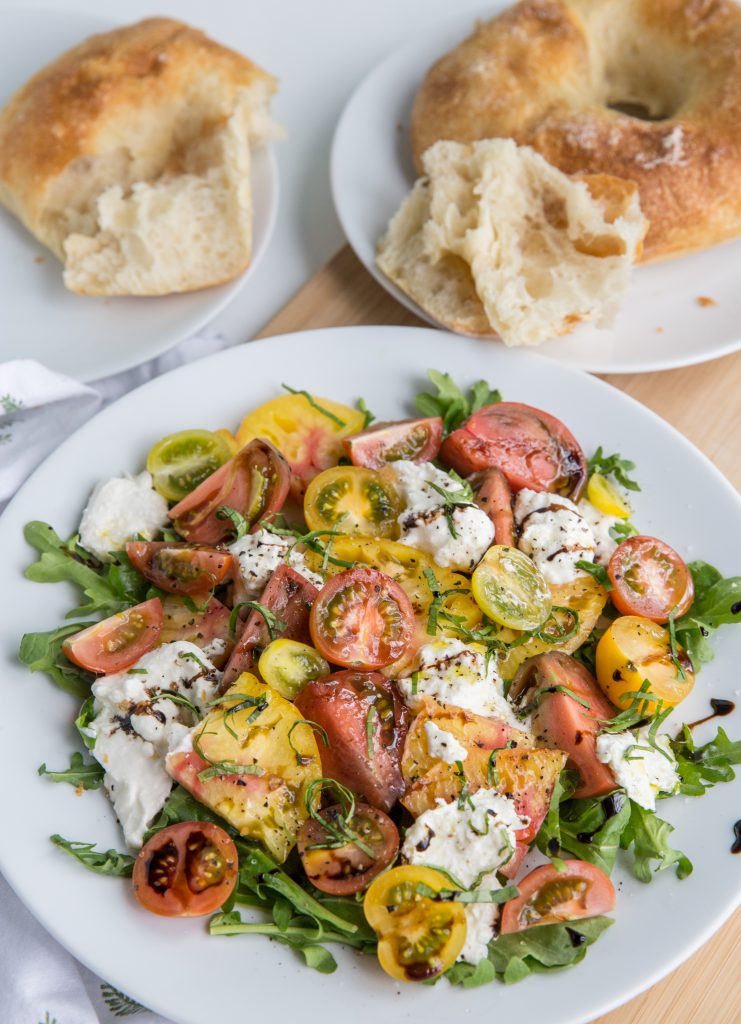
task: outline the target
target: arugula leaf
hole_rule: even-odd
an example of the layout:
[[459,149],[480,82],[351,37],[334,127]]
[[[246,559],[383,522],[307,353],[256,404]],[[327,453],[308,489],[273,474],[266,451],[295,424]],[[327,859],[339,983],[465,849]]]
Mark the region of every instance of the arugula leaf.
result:
[[192,821],[204,821],[219,825],[234,838],[238,838],[238,833],[230,827],[226,821],[212,812],[204,805],[198,801],[182,786],[176,784],[171,791],[160,813],[144,836],[144,842],[167,826],[181,822]]
[[490,959],[484,958],[476,965],[465,962],[457,962],[445,972],[445,976],[451,984],[460,986],[466,989],[474,988],[494,981],[497,976],[494,964]]
[[[668,841],[670,834],[674,831],[674,827],[656,815],[654,811],[646,810],[630,799],[630,816],[629,821],[620,838],[621,848],[626,849],[633,845],[633,874],[641,881],[647,883],[651,881],[654,873],[675,866],[677,877],[681,880],[689,876],[693,869],[692,862],[680,851],[670,847]],[[652,871],[652,861],[658,862]]]
[[[342,941],[350,942],[357,929],[355,925],[342,918],[324,906],[281,869],[275,861],[261,849],[242,841],[237,843],[240,859],[240,867],[236,901],[242,903],[241,896],[245,889],[247,896],[253,895],[264,901],[274,902],[275,894],[288,900],[299,915],[309,918],[318,926],[324,928],[329,925],[336,933],[342,934]],[[271,892],[269,898],[265,892]]]
[[316,941],[320,938],[326,941],[346,941],[344,937],[321,931],[318,935],[316,928],[287,923],[284,928],[275,923],[244,923],[239,912],[230,912],[225,914],[220,914],[211,919],[208,929],[211,935],[261,934],[269,936],[275,940],[296,950],[302,954],[307,966],[325,974],[333,973],[338,966],[332,954]]
[[292,395],[298,395],[304,397],[311,407],[329,419],[341,428],[346,426],[346,422],[330,410],[323,406],[315,400],[314,396],[307,391],[302,389],[295,389],[284,383],[280,386]]
[[635,463],[622,457],[616,453],[608,456],[604,455],[601,445],[588,461],[587,465],[589,474],[598,473],[606,477],[613,475],[620,485],[628,490],[635,491],[641,491],[639,484],[628,475],[636,468]]
[[614,923],[612,918],[602,916],[533,927],[520,932],[498,936],[489,945],[489,957],[497,974],[505,984],[515,983],[535,972],[552,971],[576,964],[584,959],[588,946],[592,945],[606,929]]
[[564,852],[574,857],[595,864],[609,875],[613,871],[622,836],[630,821],[630,807],[627,798],[611,813],[617,802],[612,798],[611,804],[600,798],[570,799],[574,789],[573,777],[567,774],[565,781],[563,773],[554,791],[548,814],[538,834],[536,841],[539,849],[550,856]]
[[61,835],[55,834],[50,837],[52,843],[65,851],[90,870],[98,874],[121,877],[131,877],[135,858],[128,854],[124,854],[112,849],[104,852],[95,850],[94,844],[64,839]]
[[87,730],[95,716],[94,709],[94,697],[91,695],[85,699],[75,720],[74,724],[83,742],[88,749],[93,749],[95,745],[95,738],[88,735]]
[[416,396],[415,403],[418,410],[425,416],[442,416],[444,432],[446,435],[461,425],[470,415],[486,405],[501,402],[501,395],[498,390],[494,390],[483,380],[478,381],[472,385],[467,396],[454,382],[449,374],[429,369],[428,377],[437,390],[437,395],[427,392],[421,392]]
[[77,788],[81,788],[87,791],[99,789],[103,782],[104,770],[102,766],[96,762],[86,763],[81,752],[75,752],[71,755],[69,767],[65,770],[57,771],[48,770],[45,763],[38,768],[38,776],[46,776],[56,783],[65,782]]
[[68,581],[81,588],[88,601],[67,613],[67,618],[96,614],[106,617],[159,593],[133,566],[124,552],[115,553],[111,561],[104,565],[79,546],[76,536],[64,542],[48,524],[34,520],[25,526],[24,535],[27,542],[41,553],[40,558],[25,570],[25,577],[36,582],[53,582]]
[[59,688],[81,699],[89,697],[91,685],[95,678],[93,674],[75,665],[67,659],[61,650],[64,640],[94,623],[90,622],[75,622],[51,631],[25,634],[22,638],[18,655],[21,662],[34,672],[39,671],[47,673]]
[[706,562],[695,561],[688,564],[693,580],[695,593],[693,603],[685,614],[675,622],[675,633],[677,640],[690,656],[696,672],[705,663],[713,660],[714,652],[708,638],[711,632],[726,624],[741,623],[741,576],[724,578],[720,572]]
[[736,775],[731,766],[741,764],[741,741],[731,741],[723,729],[719,727],[715,737],[700,747],[696,747],[690,727],[685,725],[681,734],[669,743],[677,762],[677,771],[681,780],[679,792],[689,796],[699,796],[718,783],[733,781]]

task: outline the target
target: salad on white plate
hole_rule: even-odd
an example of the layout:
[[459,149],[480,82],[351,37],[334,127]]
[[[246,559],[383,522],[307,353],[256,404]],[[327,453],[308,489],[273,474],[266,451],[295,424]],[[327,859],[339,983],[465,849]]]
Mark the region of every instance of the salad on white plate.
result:
[[[657,803],[678,794],[694,797],[733,777],[741,749],[721,728],[701,746],[677,709],[712,653],[712,631],[741,619],[741,577],[727,578],[702,560],[687,564],[663,539],[642,535],[630,521],[634,463],[598,448],[588,460],[569,428],[546,411],[505,399],[482,380],[464,394],[447,374],[428,372],[435,390],[416,395],[418,418],[377,424],[361,399],[356,409],[292,388],[246,415],[237,431],[184,430],[155,443],[145,464],[95,486],[74,536],[65,541],[45,522],[28,523],[25,537],[40,553],[25,575],[38,582],[72,581],[85,597],[59,628],[23,636],[19,658],[82,702],[75,715],[83,749],[71,753],[69,767],[41,765],[39,775],[85,790],[104,788],[121,825],[126,853],[54,834],[52,841],[93,872],[131,879],[142,908],[166,916],[207,916],[212,936],[263,934],[300,952],[310,968],[334,971],[333,943],[376,954],[384,972],[401,981],[447,981],[467,987],[575,965],[609,925],[617,897],[610,875],[620,857],[642,882],[669,868],[686,880],[693,864],[670,843],[672,826],[657,813]],[[732,711],[731,701],[713,701],[716,716]]]

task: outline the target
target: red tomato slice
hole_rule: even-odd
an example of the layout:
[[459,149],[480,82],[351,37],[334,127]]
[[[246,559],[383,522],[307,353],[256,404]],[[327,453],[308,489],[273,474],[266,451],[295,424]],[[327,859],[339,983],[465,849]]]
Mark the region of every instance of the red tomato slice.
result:
[[511,489],[504,474],[498,468],[490,468],[474,475],[469,481],[474,490],[474,497],[477,505],[488,514],[495,528],[494,544],[515,546],[514,529],[514,518]]
[[[209,651],[209,658],[216,668],[223,668],[234,645],[230,637],[229,625],[231,612],[229,608],[215,598],[211,598],[203,611],[194,611],[186,605],[182,599],[175,596],[170,596],[163,599],[163,623],[159,643],[167,643],[178,640],[186,640]],[[221,641],[222,650],[217,652],[213,650],[214,641]]]
[[156,833],[142,848],[134,865],[133,874],[134,895],[145,909],[162,916],[193,917],[212,913],[225,903],[235,887],[238,871],[238,856],[234,842],[223,829],[212,822],[183,822],[169,826]]
[[254,665],[254,652],[256,648],[264,648],[270,641],[283,637],[310,644],[309,623],[309,611],[318,594],[317,588],[289,566],[284,563],[273,573],[258,602],[272,613],[280,624],[279,628],[272,620],[270,626],[260,611],[255,609],[250,612],[224,672],[223,685],[228,686],[244,672],[251,671]]
[[[346,820],[343,806],[338,804],[326,808],[320,812],[321,818],[328,823],[329,829],[314,818],[308,818],[298,835],[298,850],[306,875],[314,886],[324,892],[334,895],[350,895],[364,890],[377,875],[393,862],[399,849],[399,837],[397,827],[385,813],[364,803],[356,803],[353,816]],[[336,839],[338,827],[344,837],[349,830],[362,844],[361,848],[348,836],[344,845],[338,845]]]
[[310,629],[314,645],[328,661],[351,668],[374,669],[389,665],[407,652],[414,637],[415,625],[414,613],[409,597],[396,581],[375,569],[362,567],[346,570],[333,576],[322,589],[312,608],[310,620]]
[[508,934],[520,931],[529,927],[597,916],[611,912],[615,905],[615,889],[609,877],[598,867],[590,863],[578,860],[565,860],[565,869],[560,871],[550,864],[535,869],[517,884],[521,895],[504,904],[501,921],[501,934]]
[[587,466],[583,451],[574,437],[561,421],[542,410],[520,403],[501,402],[481,408],[460,428],[452,433],[443,443],[440,453],[441,460],[464,476],[493,467],[501,470],[514,491],[526,488],[541,491],[557,492],[578,500],[587,482]]
[[[550,747],[564,751],[568,756],[568,766],[577,770],[582,782],[573,795],[580,797],[602,796],[614,790],[617,784],[610,769],[596,758],[596,739],[601,720],[611,719],[617,711],[603,694],[595,679],[581,663],[561,652],[548,652],[525,661],[515,676],[509,694],[510,699],[525,705],[534,703],[531,728],[538,741]],[[588,708],[579,702],[586,701]]]
[[157,587],[169,593],[193,595],[210,591],[223,581],[232,568],[233,558],[228,552],[211,548],[196,548],[182,543],[134,541],[126,544],[126,553],[137,570]]
[[343,443],[353,465],[378,470],[388,463],[400,460],[419,462],[431,461],[437,456],[442,439],[443,423],[440,417],[376,423],[373,427],[344,439]]
[[405,785],[401,770],[401,758],[408,728],[408,713],[393,683],[379,673],[371,672],[341,671],[325,678],[307,683],[294,702],[303,716],[325,729],[329,744],[319,743],[323,773],[363,796],[372,805],[388,811],[404,791]]
[[620,543],[611,557],[607,571],[614,588],[610,595],[615,606],[622,614],[641,616],[659,623],[666,623],[673,610],[677,616],[684,614],[692,603],[694,596],[694,586],[690,570],[677,552],[665,543],[655,538],[646,536],[632,536]]
[[289,493],[291,476],[290,468],[278,449],[265,440],[256,439],[251,441],[230,460],[213,473],[180,502],[171,509],[169,514],[177,531],[190,542],[212,544],[222,542],[233,533],[233,525],[229,519],[222,519],[217,516],[218,509],[223,506],[235,509],[245,517],[254,530],[262,520],[281,509]]
[[154,598],[114,615],[81,631],[64,641],[62,649],[67,658],[76,664],[97,674],[112,674],[127,668],[155,647],[159,641],[163,620],[162,604],[159,598]]

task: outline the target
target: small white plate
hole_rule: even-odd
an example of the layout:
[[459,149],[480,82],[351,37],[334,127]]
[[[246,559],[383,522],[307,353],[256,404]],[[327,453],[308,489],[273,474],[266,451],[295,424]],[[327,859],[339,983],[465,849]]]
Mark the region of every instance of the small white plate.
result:
[[[31,675],[15,658],[21,633],[54,628],[76,599],[65,584],[34,584],[22,576],[33,554],[22,539],[23,524],[33,519],[48,519],[63,537],[74,532],[90,489],[98,479],[142,467],[151,444],[167,433],[193,426],[235,428],[245,413],[280,392],[281,382],[350,404],[362,395],[381,420],[413,414],[413,395],[424,387],[427,367],[449,372],[463,386],[484,376],[510,400],[529,402],[563,418],[589,454],[599,445],[635,459],[643,490],[635,495],[635,520],[646,532],[662,536],[686,557],[704,558],[729,575],[741,569],[740,499],[711,463],[671,427],[623,393],[594,378],[533,355],[430,329],[353,327],[296,334],[240,346],[159,377],[111,405],[63,443],[31,477],[0,519],[0,688],[0,749],[10,772],[2,793],[5,822],[22,822],[22,842],[15,828],[0,828],[0,870],[41,923],[75,955],[108,982],[180,1024],[249,1019],[313,1024],[350,1019],[353,1023],[487,1021],[494,1010],[498,1018],[565,1024],[589,1022],[656,982],[699,947],[731,913],[741,897],[739,862],[729,854],[741,795],[741,779],[717,787],[701,799],[678,798],[662,802],[659,813],[675,825],[674,843],[694,860],[694,875],[680,883],[670,869],[645,886],[619,865],[614,874],[618,895],[614,924],[576,968],[508,987],[497,984],[470,991],[452,989],[445,981],[433,988],[393,983],[371,958],[334,948],[340,965],[331,978],[302,967],[294,953],[261,937],[209,938],[204,921],[157,918],[137,906],[128,882],[92,875],[49,842],[51,833],[122,850],[124,840],[102,791],[81,794],[36,775],[41,762],[57,770],[80,745],[72,723],[79,704],[41,675]],[[691,722],[707,712],[709,697],[733,697],[741,654],[741,627],[722,629],[713,640],[717,660],[704,668],[681,712]],[[741,711],[723,722],[732,737],[741,732]],[[709,725],[697,731],[701,743],[713,732]],[[204,377],[220,384],[204,389]]]
[[[570,335],[544,343],[538,351],[549,358],[593,372],[608,373],[649,372],[685,366],[724,356],[741,348],[741,290],[738,286],[738,268],[741,263],[741,240],[678,260],[635,269],[628,295],[611,330],[582,325]],[[381,62],[359,85],[346,105],[335,132],[331,159],[332,190],[337,213],[348,241],[367,270],[396,299],[427,322],[435,322],[380,272],[375,263],[375,245],[415,180],[409,136],[409,120],[413,99],[430,65],[473,31],[475,14],[470,10],[419,36]],[[508,3],[495,0],[480,13],[487,19]],[[696,301],[700,296],[712,298],[718,305],[702,306]]]
[[[278,166],[269,147],[253,152],[252,185],[254,206],[253,251],[250,267],[239,277],[225,285],[184,294],[159,297],[123,298],[83,297],[64,288],[61,263],[4,208],[0,206],[0,263],[3,275],[2,288],[3,328],[0,343],[0,359],[36,359],[51,369],[83,381],[91,381],[118,372],[155,357],[207,324],[242,288],[264,254],[274,226],[279,198]],[[93,34],[115,27],[109,20],[88,14],[31,8],[0,9],[0,106],[36,71],[65,50]]]

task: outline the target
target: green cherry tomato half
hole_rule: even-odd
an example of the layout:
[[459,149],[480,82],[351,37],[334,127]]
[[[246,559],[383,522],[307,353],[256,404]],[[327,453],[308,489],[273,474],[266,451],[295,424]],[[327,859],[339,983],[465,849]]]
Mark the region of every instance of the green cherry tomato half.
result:
[[281,638],[269,643],[259,658],[258,671],[265,682],[288,700],[293,700],[307,683],[330,674],[329,664],[316,649],[304,643],[286,638]]
[[154,445],[148,456],[146,466],[152,476],[154,488],[169,501],[179,502],[222,465],[230,459],[233,453],[228,442],[224,437],[212,432],[194,429],[181,431],[167,436]]
[[492,620],[506,627],[519,630],[533,630],[541,626],[549,616],[552,605],[552,597],[547,584],[540,571],[531,559],[515,548],[504,545],[494,545],[486,553],[474,572],[472,578],[472,593],[480,609]]

